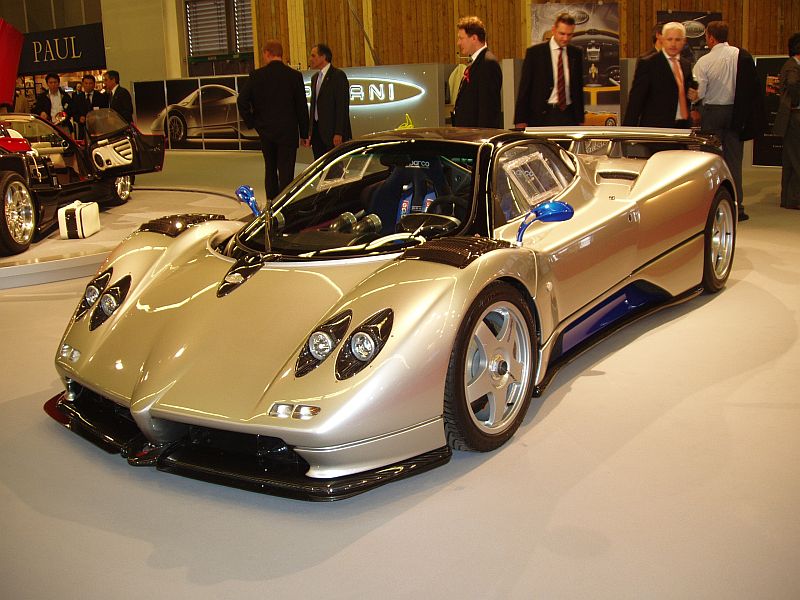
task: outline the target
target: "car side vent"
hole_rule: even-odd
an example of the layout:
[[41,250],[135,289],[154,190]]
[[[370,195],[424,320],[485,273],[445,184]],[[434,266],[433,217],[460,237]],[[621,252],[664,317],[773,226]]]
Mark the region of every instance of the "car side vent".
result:
[[112,147],[118,154],[128,161],[132,160],[133,154],[133,149],[130,140],[127,138],[125,138],[113,143]]
[[598,171],[598,178],[603,179],[620,179],[624,180],[635,181],[638,177],[638,173],[634,172],[626,171]]

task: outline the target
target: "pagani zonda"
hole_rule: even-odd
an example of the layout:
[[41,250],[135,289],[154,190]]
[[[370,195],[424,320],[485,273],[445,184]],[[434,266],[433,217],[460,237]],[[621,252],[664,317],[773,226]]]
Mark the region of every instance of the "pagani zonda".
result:
[[144,136],[111,109],[100,109],[87,114],[87,139],[77,142],[58,127],[36,116],[28,114],[0,114],[0,197],[4,203],[0,215],[0,254],[16,254],[26,251],[36,235],[45,232],[56,223],[58,208],[75,200],[87,202],[95,201],[103,205],[117,205],[127,202],[132,189],[131,178],[133,174],[161,170],[163,163],[163,136]]
[[237,104],[237,92],[229,87],[217,84],[207,84],[199,87],[179,102],[168,106],[158,114],[151,124],[151,130],[161,132],[169,139],[170,143],[183,142],[188,138],[204,137],[213,139],[235,137],[241,132],[242,136],[249,139],[258,139],[257,131],[249,128],[239,116]]
[[302,173],[267,211],[244,226],[215,215],[171,216],[146,223],[111,254],[89,283],[54,359],[67,389],[45,405],[48,413],[72,430],[139,465],[269,493],[318,500],[339,499],[446,462],[453,448],[489,452],[506,442],[520,425],[532,396],[539,394],[558,367],[612,330],[655,309],[724,287],[732,265],[737,212],[731,177],[725,163],[706,141],[674,130],[576,129],[568,131],[410,130],[370,136],[338,147]]

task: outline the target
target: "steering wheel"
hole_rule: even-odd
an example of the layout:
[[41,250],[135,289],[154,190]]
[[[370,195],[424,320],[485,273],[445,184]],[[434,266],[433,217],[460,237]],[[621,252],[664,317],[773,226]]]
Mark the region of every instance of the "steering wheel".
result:
[[456,207],[463,209],[465,216],[469,211],[469,204],[468,200],[460,196],[450,195],[438,197],[432,201],[427,210],[426,213],[443,214],[447,213],[439,212],[443,206],[448,206],[452,207],[450,211],[451,215],[455,216],[455,212]]

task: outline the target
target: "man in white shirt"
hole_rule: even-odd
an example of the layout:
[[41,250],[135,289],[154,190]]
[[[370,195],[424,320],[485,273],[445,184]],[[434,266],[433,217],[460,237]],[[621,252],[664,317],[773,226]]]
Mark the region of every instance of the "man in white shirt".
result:
[[70,95],[60,88],[60,78],[58,74],[54,73],[48,73],[45,78],[47,89],[37,96],[33,112],[43,119],[56,123],[61,124],[71,131],[71,124],[69,120],[71,113],[71,105],[72,99]]
[[733,176],[738,204],[739,222],[749,219],[743,207],[742,168],[743,140],[751,139],[763,131],[763,96],[759,94],[754,61],[747,51],[728,45],[728,24],[723,21],[713,21],[706,26],[706,42],[711,51],[698,60],[694,68],[694,77],[698,86],[696,90],[690,90],[689,97],[694,102],[703,100],[701,131],[718,137],[722,144],[723,155]]

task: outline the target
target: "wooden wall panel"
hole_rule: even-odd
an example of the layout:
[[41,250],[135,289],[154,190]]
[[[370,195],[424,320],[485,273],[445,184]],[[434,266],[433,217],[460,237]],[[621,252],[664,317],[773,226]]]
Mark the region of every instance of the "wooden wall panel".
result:
[[[499,58],[522,58],[529,43],[529,34],[525,20],[530,4],[543,3],[547,0],[349,0],[255,0],[258,44],[269,38],[279,38],[289,49],[288,3],[302,2],[305,16],[306,56],[286,56],[288,63],[306,66],[311,45],[320,41],[328,42],[334,53],[334,61],[339,67],[367,65],[363,34],[351,12],[351,5],[360,19],[372,22],[372,40],[382,64],[433,63],[451,63],[457,61],[456,22],[461,16],[477,15],[486,23],[488,44]],[[785,54],[788,36],[800,30],[800,2],[796,0],[620,0],[620,17],[621,57],[636,57],[651,48],[650,31],[659,10],[719,11],[729,23],[731,43],[746,47],[753,54]],[[365,6],[372,14],[364,15]]]
[[258,39],[254,40],[255,51],[260,62],[260,47],[266,40],[275,39],[281,41],[284,48],[284,58],[290,65],[297,62],[291,55],[289,47],[289,31],[287,6],[285,0],[257,0],[255,4],[255,27]]
[[307,64],[311,48],[317,43],[326,43],[332,50],[334,57],[333,63],[339,67],[360,66],[365,64],[364,40],[363,35],[356,19],[351,12],[351,6],[363,23],[363,6],[360,0],[321,0],[304,0],[306,20],[307,55],[300,61],[303,65]]

